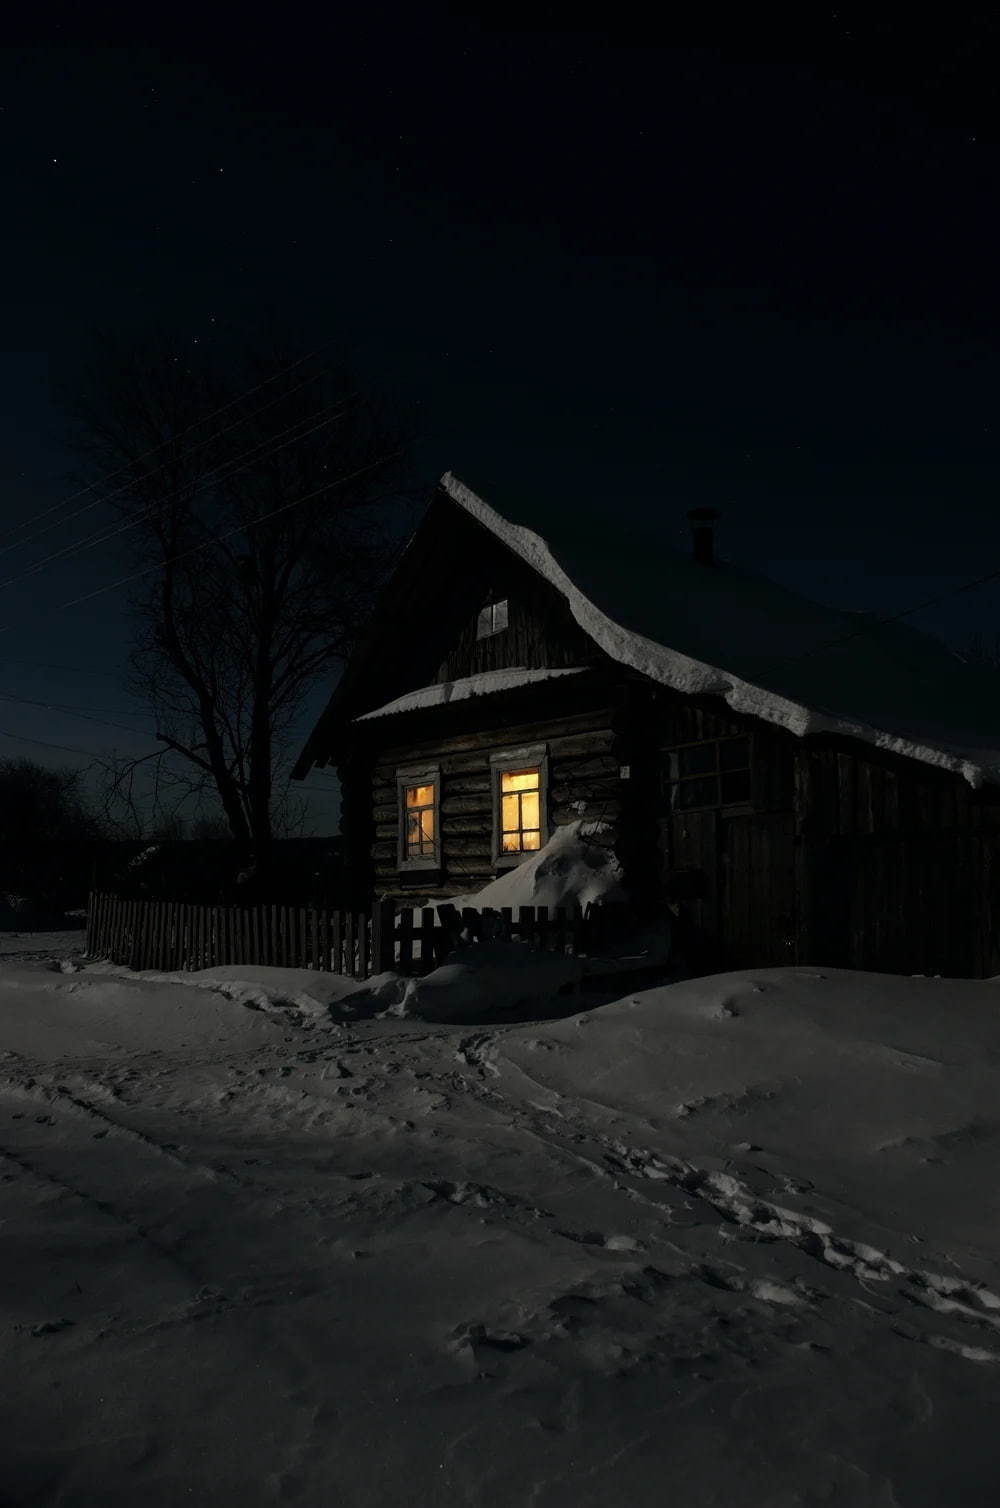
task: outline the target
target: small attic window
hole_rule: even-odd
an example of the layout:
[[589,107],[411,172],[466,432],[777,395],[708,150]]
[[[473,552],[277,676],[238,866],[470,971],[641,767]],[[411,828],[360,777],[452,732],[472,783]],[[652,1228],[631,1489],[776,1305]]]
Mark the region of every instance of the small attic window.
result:
[[488,637],[507,628],[508,624],[508,600],[504,599],[496,602],[489,603],[480,611],[477,622],[477,639]]

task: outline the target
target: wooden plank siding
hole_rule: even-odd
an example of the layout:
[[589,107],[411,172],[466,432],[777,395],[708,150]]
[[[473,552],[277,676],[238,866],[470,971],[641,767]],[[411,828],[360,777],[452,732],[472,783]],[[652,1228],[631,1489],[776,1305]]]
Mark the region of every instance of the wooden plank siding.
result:
[[[620,783],[609,707],[603,706],[535,720],[449,733],[379,750],[371,767],[370,807],[374,820],[371,852],[376,892],[401,897],[418,892],[432,896],[472,892],[495,877],[492,850],[493,810],[490,755],[523,745],[545,744],[548,752],[548,807],[550,828],[583,816],[611,823],[611,841],[620,813]],[[441,874],[401,876],[398,865],[399,817],[396,769],[430,760],[440,767],[439,821],[442,864]],[[483,717],[481,707],[465,715]]]

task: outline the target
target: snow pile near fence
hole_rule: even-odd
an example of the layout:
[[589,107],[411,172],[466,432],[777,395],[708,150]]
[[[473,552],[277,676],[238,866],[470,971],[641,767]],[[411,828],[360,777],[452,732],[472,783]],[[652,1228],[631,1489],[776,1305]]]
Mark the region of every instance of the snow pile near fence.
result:
[[318,970],[246,964],[220,965],[201,970],[167,971],[150,970],[134,972],[126,966],[103,962],[87,964],[87,971],[122,978],[138,979],[148,983],[176,985],[215,993],[250,1009],[283,1012],[294,1010],[306,1016],[324,1017],[332,1011],[336,1013],[353,995],[360,992],[365,999],[372,990],[399,978],[396,974],[381,975],[364,982],[351,977]]
[[609,831],[609,824],[595,821],[578,820],[556,828],[544,847],[473,894],[456,897],[453,904],[477,909],[532,906],[563,907],[624,900],[621,866],[611,849],[594,840],[597,833]]
[[[451,1021],[483,1024],[534,1010],[541,1016],[550,1015],[557,1001],[580,984],[584,961],[567,954],[537,950],[519,941],[490,940],[465,943],[455,948],[446,962],[424,976],[410,978],[387,974],[371,985],[370,1008],[387,1017],[416,1017],[431,1021]],[[365,997],[359,993],[346,1002],[348,1011],[359,1010]]]

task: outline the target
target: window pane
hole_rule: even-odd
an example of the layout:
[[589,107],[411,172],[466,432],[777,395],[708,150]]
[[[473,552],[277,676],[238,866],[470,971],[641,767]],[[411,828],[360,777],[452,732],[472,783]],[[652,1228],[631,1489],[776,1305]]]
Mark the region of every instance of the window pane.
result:
[[524,828],[538,828],[540,824],[539,810],[540,812],[539,796],[537,791],[521,795],[521,823]]
[[540,850],[540,831],[529,831],[522,833],[522,846],[525,851]]
[[424,809],[420,814],[421,833],[423,838],[432,842],[434,835],[434,812],[432,808]]
[[506,853],[513,853],[520,852],[520,835],[516,833],[505,834],[502,837],[502,851]]
[[519,797],[515,794],[502,796],[501,800],[502,810],[502,831],[507,832],[517,831],[520,827],[519,812]]
[[749,802],[751,798],[751,791],[750,772],[746,770],[726,772],[721,777],[721,800],[723,804],[731,804]]
[[721,770],[743,770],[749,768],[749,739],[745,737],[725,740],[719,744]]
[[493,611],[493,629],[495,632],[506,628],[508,624],[508,601],[505,599],[494,604]]
[[406,803],[407,807],[429,806],[433,804],[434,788],[432,784],[410,787],[406,788]]
[[490,635],[492,631],[492,610],[490,605],[480,610],[477,621],[477,638],[485,637]]
[[678,749],[680,776],[695,775],[716,771],[717,745],[713,743],[706,743]]
[[503,771],[501,775],[501,791],[515,791],[538,790],[540,782],[538,768],[530,770],[518,771]]
[[714,776],[699,779],[682,781],[676,786],[676,806],[685,809],[717,805],[719,801],[718,779]]

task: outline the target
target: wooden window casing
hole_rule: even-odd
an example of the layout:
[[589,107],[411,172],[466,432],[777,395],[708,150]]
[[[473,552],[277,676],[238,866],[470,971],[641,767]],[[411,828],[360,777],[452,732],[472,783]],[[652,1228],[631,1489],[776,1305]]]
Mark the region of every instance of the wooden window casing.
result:
[[664,751],[663,788],[666,808],[673,813],[734,807],[750,809],[752,805],[752,738],[747,733],[722,738],[672,746]]
[[477,620],[476,636],[477,640],[490,637],[507,629],[509,621],[508,599],[501,600],[488,603],[480,611]]
[[398,849],[398,868],[403,871],[441,869],[440,800],[440,768],[436,765],[397,769]]
[[517,865],[544,847],[549,835],[547,810],[548,758],[545,744],[505,751],[491,756],[492,810],[492,855],[494,867],[501,868]]

